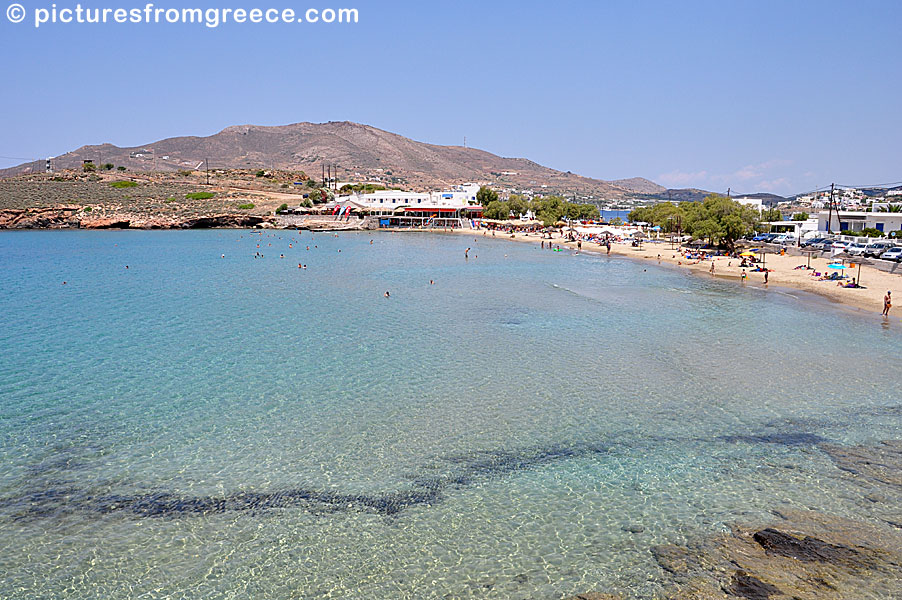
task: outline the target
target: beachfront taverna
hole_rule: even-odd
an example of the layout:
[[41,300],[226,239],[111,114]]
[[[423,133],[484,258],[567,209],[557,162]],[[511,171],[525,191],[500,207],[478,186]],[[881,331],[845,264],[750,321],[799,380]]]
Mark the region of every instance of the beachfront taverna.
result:
[[406,226],[429,225],[437,227],[451,227],[460,226],[460,219],[480,218],[482,214],[482,207],[478,205],[476,197],[480,185],[471,183],[467,183],[439,192],[408,192],[396,190],[382,190],[370,193],[345,195],[337,197],[334,202],[325,207],[337,206],[365,210],[371,215],[379,217],[381,226]]

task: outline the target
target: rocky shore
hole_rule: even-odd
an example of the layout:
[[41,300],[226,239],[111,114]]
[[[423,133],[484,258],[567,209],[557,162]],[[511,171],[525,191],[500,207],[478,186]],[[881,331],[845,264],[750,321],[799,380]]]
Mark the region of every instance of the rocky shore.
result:
[[249,214],[236,214],[232,213],[200,215],[184,215],[161,217],[126,213],[94,217],[80,206],[71,205],[48,208],[22,209],[12,209],[0,210],[0,229],[183,229],[206,228],[245,228],[274,223],[274,217]]
[[[824,443],[817,446],[860,487],[861,518],[852,519],[811,510],[773,510],[771,522],[761,525],[732,524],[728,533],[699,538],[685,545],[663,545],[652,547],[650,551],[661,570],[661,580],[668,600],[810,600],[889,599],[902,598],[902,523],[899,516],[902,505],[902,440],[889,440],[870,446],[842,446]],[[630,597],[592,592],[573,596],[567,600],[613,600]]]

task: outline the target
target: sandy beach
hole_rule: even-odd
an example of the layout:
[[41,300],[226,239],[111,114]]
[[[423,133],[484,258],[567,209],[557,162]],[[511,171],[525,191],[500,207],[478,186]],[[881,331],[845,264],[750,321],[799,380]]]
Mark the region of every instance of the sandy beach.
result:
[[[724,257],[714,257],[714,274],[710,272],[712,260],[698,261],[685,259],[685,250],[672,249],[669,242],[646,242],[639,248],[632,247],[629,242],[612,243],[611,254],[651,261],[684,269],[698,276],[733,280],[738,284],[762,287],[786,287],[813,293],[857,311],[872,313],[880,319],[885,294],[889,290],[894,298],[902,297],[902,275],[884,272],[866,265],[860,267],[861,288],[845,288],[838,285],[836,281],[823,281],[811,274],[818,272],[822,274],[833,272],[826,267],[832,262],[824,257],[811,258],[810,264],[813,270],[795,269],[800,265],[808,265],[808,257],[773,254],[767,254],[768,284],[764,284],[764,273],[745,269],[748,278],[743,282],[739,259]],[[513,234],[496,231],[494,238],[539,244],[543,241],[539,233],[517,233]],[[581,252],[606,253],[606,248],[595,243],[583,241]],[[576,250],[578,243],[566,241],[559,233],[554,233],[551,243]],[[492,236],[491,231],[456,230],[455,233],[472,236],[478,239],[484,234]],[[902,313],[895,305],[890,311],[889,321],[902,322]],[[859,277],[859,268],[857,264],[854,269],[845,269],[850,279]]]

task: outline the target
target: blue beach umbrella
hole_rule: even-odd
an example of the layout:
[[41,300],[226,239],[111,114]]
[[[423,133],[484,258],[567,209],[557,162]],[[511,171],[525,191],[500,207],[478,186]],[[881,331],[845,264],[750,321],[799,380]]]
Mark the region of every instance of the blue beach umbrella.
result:
[[842,264],[834,263],[835,264],[829,264],[827,268],[841,270],[848,268],[847,266]]

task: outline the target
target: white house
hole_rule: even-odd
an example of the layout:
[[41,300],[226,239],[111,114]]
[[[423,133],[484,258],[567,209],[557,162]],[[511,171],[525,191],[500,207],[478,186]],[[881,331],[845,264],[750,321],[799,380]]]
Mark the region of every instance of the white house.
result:
[[[818,230],[825,232],[830,230],[834,232],[847,231],[861,231],[867,228],[872,228],[882,232],[886,235],[891,235],[894,231],[896,236],[902,236],[902,213],[871,212],[857,211],[831,211],[819,211],[818,216]],[[828,228],[828,217],[831,221]]]

